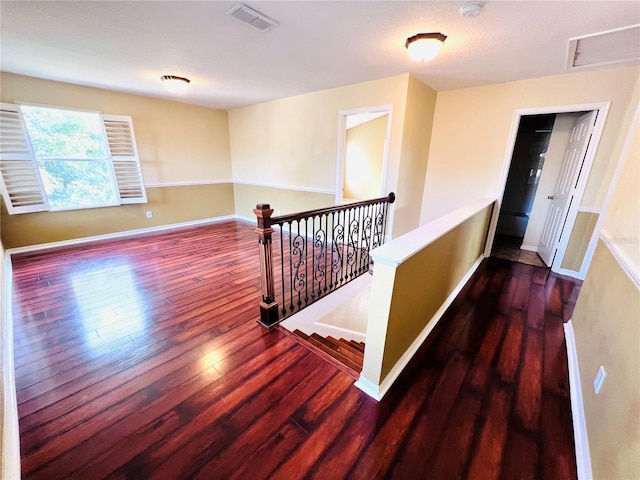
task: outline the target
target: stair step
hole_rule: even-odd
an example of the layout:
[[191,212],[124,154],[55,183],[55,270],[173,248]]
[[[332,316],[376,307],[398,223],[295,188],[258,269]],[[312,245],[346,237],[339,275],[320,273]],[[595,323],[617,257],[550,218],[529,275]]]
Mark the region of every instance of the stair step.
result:
[[365,344],[364,342],[359,342],[352,340],[348,340],[349,344],[359,351],[364,354]]
[[335,339],[331,337],[325,338],[317,334],[308,335],[301,331],[296,329],[293,333],[294,337],[304,340],[302,344],[349,375],[357,380],[362,369],[363,359],[363,354],[360,350],[360,348],[364,349],[364,344],[356,346],[352,345],[345,345],[350,342],[343,339]]
[[358,364],[357,361],[352,358],[345,352],[340,350],[339,346],[335,345],[334,343],[319,335],[314,333],[309,337],[309,341],[316,344],[320,348],[352,369],[357,370],[362,368],[362,364]]
[[346,340],[341,338],[339,341],[340,345],[346,348],[360,356],[362,356],[364,352],[364,347],[355,346],[350,340]]
[[346,340],[342,339],[337,339],[333,337],[329,336],[325,339],[333,344],[338,351],[346,356],[347,356],[357,363],[362,363],[363,356],[362,352],[359,351],[352,347]]

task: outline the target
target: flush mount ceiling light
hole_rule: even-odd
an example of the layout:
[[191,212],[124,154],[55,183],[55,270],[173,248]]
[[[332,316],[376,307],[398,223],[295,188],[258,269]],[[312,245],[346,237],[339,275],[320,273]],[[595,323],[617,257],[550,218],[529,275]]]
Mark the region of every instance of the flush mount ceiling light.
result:
[[173,93],[184,93],[187,89],[190,80],[186,78],[178,76],[170,75],[164,75],[160,77],[167,89],[167,90]]
[[483,6],[483,2],[472,0],[465,3],[460,9],[460,15],[464,17],[475,17],[480,14],[481,10]]
[[437,33],[420,33],[408,38],[405,44],[409,54],[414,59],[422,62],[431,60],[435,58],[440,50],[447,36],[439,32]]

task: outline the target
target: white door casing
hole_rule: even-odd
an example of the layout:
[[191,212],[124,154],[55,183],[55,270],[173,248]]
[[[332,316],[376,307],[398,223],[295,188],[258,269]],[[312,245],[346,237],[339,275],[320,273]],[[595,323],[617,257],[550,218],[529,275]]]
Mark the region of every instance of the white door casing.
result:
[[548,196],[551,202],[538,247],[538,253],[547,266],[552,267],[564,233],[570,234],[565,227],[569,210],[574,200],[588,147],[590,143],[597,114],[597,111],[591,111],[579,117],[574,125],[564,158],[563,162],[553,194]]

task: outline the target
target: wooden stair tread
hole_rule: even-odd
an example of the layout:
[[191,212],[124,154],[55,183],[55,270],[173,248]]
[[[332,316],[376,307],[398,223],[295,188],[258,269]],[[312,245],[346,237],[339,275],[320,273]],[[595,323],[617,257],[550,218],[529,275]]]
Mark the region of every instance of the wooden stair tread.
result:
[[363,355],[358,356],[352,351],[348,351],[344,348],[340,349],[342,346],[334,338],[333,342],[317,334],[308,335],[297,329],[293,332],[289,332],[282,327],[282,331],[305,341],[300,343],[355,379],[358,379],[362,369]]
[[364,342],[358,342],[353,340],[349,340],[350,345],[351,345],[356,349],[364,354],[365,344]]
[[336,339],[331,337],[326,337],[326,338],[314,333],[312,336],[318,341],[342,355],[348,358],[357,364],[362,362],[362,356],[357,352],[342,347]]
[[364,345],[362,345],[362,347],[354,345],[353,341],[341,338],[337,341],[339,341],[340,345],[345,347],[361,356],[364,352]]
[[340,347],[334,344],[323,337],[314,333],[309,337],[309,341],[315,344],[320,348],[354,370],[361,368],[361,365],[358,365],[357,360],[352,359],[349,354],[345,352],[340,350]]
[[338,351],[346,353],[351,357],[353,357],[354,361],[361,362],[363,357],[363,353],[356,349],[346,340],[341,338],[339,339],[329,336],[328,335],[327,340],[334,344],[338,349]]

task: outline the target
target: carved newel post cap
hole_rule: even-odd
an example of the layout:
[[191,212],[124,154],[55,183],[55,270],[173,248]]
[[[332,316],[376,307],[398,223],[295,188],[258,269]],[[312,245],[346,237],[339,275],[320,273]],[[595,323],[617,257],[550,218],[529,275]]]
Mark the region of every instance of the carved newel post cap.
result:
[[270,204],[257,204],[256,207],[257,210],[266,210],[270,209]]

